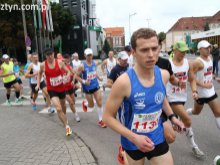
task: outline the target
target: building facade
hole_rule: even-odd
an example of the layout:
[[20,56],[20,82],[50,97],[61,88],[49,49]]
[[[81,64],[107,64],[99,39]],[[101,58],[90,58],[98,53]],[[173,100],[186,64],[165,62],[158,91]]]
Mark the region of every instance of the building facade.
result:
[[76,23],[73,28],[71,32],[67,37],[62,39],[64,44],[63,43],[63,48],[64,52],[71,53],[78,52],[81,59],[84,58],[84,49],[88,47],[92,48],[94,52],[94,56],[97,56],[102,43],[100,36],[102,32],[102,29],[97,20],[95,10],[96,3],[95,0],[59,0],[61,5],[65,8],[69,8],[71,12],[76,19]]
[[125,36],[124,27],[110,27],[108,28],[104,28],[105,33],[107,41],[108,41],[110,45],[113,49],[114,51],[118,52],[123,50],[125,45]]
[[186,41],[186,42],[190,48],[191,48],[196,45],[192,42],[192,38],[191,37],[196,35],[198,33],[204,32],[205,26],[207,26],[211,29],[220,27],[220,11],[215,14],[216,15],[211,16],[199,17],[184,17],[179,19],[169,30],[166,34],[166,41],[165,50],[168,51],[170,50],[172,45],[179,40],[181,40]]

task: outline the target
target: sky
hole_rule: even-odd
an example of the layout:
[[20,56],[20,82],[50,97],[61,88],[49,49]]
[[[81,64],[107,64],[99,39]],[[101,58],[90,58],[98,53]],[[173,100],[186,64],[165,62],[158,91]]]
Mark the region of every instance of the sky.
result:
[[191,17],[212,16],[220,10],[220,0],[181,0],[183,1],[177,0],[96,0],[96,17],[100,20],[100,24],[103,28],[108,27],[125,27],[125,43],[128,45],[130,36],[129,31],[129,15],[136,14],[130,17],[130,30],[131,34],[139,28],[144,27],[149,27],[157,31],[157,33],[162,32],[167,32],[180,18],[185,17]]

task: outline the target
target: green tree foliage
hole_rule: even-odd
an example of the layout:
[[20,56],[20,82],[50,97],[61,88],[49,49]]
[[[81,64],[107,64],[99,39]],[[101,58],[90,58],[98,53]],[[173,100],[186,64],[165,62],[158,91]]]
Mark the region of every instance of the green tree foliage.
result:
[[54,31],[53,35],[54,37],[60,35],[63,37],[64,36],[68,35],[73,28],[75,21],[76,20],[74,16],[73,16],[68,8],[63,8],[60,4],[56,3],[52,3],[51,5],[51,9],[53,21]]
[[166,33],[162,32],[161,31],[158,35],[159,39],[159,42],[161,42],[166,39]]
[[[0,36],[0,43],[1,47],[9,48],[10,47],[18,48],[19,47],[24,47],[24,36],[22,18],[22,14],[21,10],[12,10],[11,12],[8,10],[1,10],[0,13]],[[21,2],[16,0],[0,0],[0,4],[16,5],[19,7],[21,7]],[[26,14],[26,18],[27,30],[32,29],[32,21],[29,16],[31,12],[30,11],[26,11],[25,14]],[[30,1],[28,0],[24,0],[24,4],[30,4]],[[29,36],[32,36],[32,33],[30,33]]]
[[111,47],[108,41],[106,40],[108,39],[105,39],[103,47],[103,49],[102,49],[105,53],[107,55],[111,49]]

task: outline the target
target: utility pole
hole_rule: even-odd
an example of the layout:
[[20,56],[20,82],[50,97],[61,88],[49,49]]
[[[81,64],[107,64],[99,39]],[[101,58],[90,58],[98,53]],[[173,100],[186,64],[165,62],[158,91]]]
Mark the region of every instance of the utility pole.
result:
[[132,14],[129,14],[129,41],[131,38],[131,25],[130,21],[131,17],[137,14],[136,12]]

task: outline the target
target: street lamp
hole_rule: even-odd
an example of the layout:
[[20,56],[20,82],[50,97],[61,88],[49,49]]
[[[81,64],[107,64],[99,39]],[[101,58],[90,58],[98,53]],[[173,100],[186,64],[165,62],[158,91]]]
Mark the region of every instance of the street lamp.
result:
[[136,12],[132,14],[129,14],[129,38],[130,36],[129,41],[131,38],[131,32],[130,21],[131,17],[137,14]]
[[151,21],[151,19],[146,19],[148,23],[148,29],[149,27],[149,21]]

